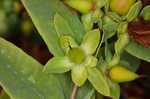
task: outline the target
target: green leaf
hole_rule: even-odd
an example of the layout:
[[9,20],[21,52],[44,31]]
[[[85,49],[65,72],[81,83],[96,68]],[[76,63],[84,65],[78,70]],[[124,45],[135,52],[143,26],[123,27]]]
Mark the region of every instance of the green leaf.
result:
[[83,41],[81,45],[81,48],[88,54],[93,54],[98,46],[100,39],[100,33],[99,29],[94,29],[96,30],[92,30],[86,33],[83,39]]
[[108,13],[110,5],[110,1],[112,0],[105,0],[105,4],[104,8],[106,8],[104,10],[106,14]]
[[[94,95],[95,97],[95,92],[93,92],[93,88],[91,84],[87,81],[86,80],[85,84],[80,87],[78,87],[78,90],[76,95],[76,99],[85,99],[86,96],[89,96],[90,93],[91,96],[87,98],[92,99],[93,99]],[[70,99],[70,98],[69,97],[69,99]],[[95,99],[95,98],[94,97],[94,99]]]
[[142,3],[143,2],[139,1],[137,2],[133,5],[131,7],[126,16],[126,20],[129,22],[133,21],[138,15],[142,7]]
[[148,6],[145,6],[142,10],[140,14],[140,16],[142,16],[144,20],[149,21],[150,19],[150,5],[146,5]]
[[61,88],[61,85],[57,77],[53,75],[48,75],[42,72],[43,66],[40,64],[31,57],[27,55],[21,50],[10,43],[1,38],[0,39],[0,84],[12,99],[65,99],[64,93],[63,92],[63,88]]
[[140,64],[140,59],[137,58],[131,55],[125,51],[121,54],[121,60],[119,64],[122,66],[123,66],[130,70],[134,72],[136,72],[136,71],[138,68]]
[[107,40],[105,43],[105,60],[109,63],[111,61],[112,57],[113,56],[111,51],[109,47],[108,46]]
[[21,0],[23,3],[26,9],[31,17],[33,21],[33,22],[38,30],[40,34],[46,43],[50,51],[56,56],[64,55],[64,54],[59,45],[59,39],[57,35],[56,31],[54,27],[54,15],[57,13],[65,19],[68,23],[71,29],[74,34],[74,36],[75,40],[79,43],[81,43],[82,38],[85,32],[84,33],[84,29],[77,16],[69,11],[67,7],[59,0],[45,0],[43,1],[41,0],[37,2],[37,0]]
[[141,45],[136,43],[132,41],[132,43],[131,41],[127,47],[126,46],[126,51],[130,54],[140,59],[144,60],[148,62],[150,62],[150,49]]
[[72,80],[76,85],[81,86],[84,84],[87,79],[87,69],[83,66],[74,66],[72,69],[72,73],[71,71],[72,76]]
[[54,57],[48,61],[48,62],[44,68],[43,72],[44,71],[46,73],[61,73],[68,72],[71,68],[71,64],[69,58],[66,56],[59,56],[61,57],[57,56],[55,57]]
[[118,27],[118,24],[114,22],[112,22],[114,23],[110,22],[108,23],[104,25],[103,24],[103,28],[104,32],[103,30],[104,34],[104,41],[105,41],[115,35]]
[[3,89],[0,93],[0,99],[10,99],[10,98],[4,90]]
[[82,99],[95,99],[95,90],[93,88],[91,91],[87,93],[87,95]]
[[108,78],[107,78],[109,86],[110,86],[110,94],[112,95],[109,95],[113,98],[111,99],[120,99],[120,88],[119,84],[116,83],[112,81]]
[[100,93],[105,96],[110,96],[110,91],[109,86],[106,80],[106,78],[105,78],[103,73],[96,68],[89,68],[88,71],[88,79],[92,84],[95,89]]
[[73,36],[74,34],[71,29],[69,25],[65,19],[57,13],[56,14],[54,17],[54,23],[55,27],[58,37],[65,36],[65,35],[69,36]]

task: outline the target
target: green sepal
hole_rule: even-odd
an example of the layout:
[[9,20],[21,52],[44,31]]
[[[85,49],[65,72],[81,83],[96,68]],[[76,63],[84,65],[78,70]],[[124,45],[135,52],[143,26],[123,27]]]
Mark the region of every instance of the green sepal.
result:
[[96,57],[92,56],[88,56],[85,62],[84,62],[87,67],[95,67],[96,66],[98,61]]
[[92,9],[92,5],[93,6],[91,1],[89,0],[66,0],[65,2],[71,7],[82,13],[86,13],[90,11]]
[[125,32],[125,33],[120,34],[118,39],[115,44],[115,50],[116,54],[118,54],[119,55],[123,50],[129,42],[130,40],[128,33]]
[[148,6],[145,6],[142,10],[140,14],[141,18],[142,16],[144,20],[149,21],[150,21],[150,5],[146,5]]
[[122,19],[121,18],[117,13],[113,12],[108,12],[108,14],[106,14],[116,22],[121,22]]
[[100,39],[100,33],[99,29],[95,29],[93,30],[92,30],[86,33],[83,39],[83,42],[81,44],[81,48],[88,54],[93,54],[98,46]]
[[81,20],[83,24],[86,31],[86,32],[91,30],[93,27],[92,16],[92,12],[88,12],[90,13],[84,14],[81,16]]
[[78,45],[75,41],[71,36],[61,36],[59,42],[60,40],[60,45],[64,52],[67,54],[70,49],[70,47],[73,48],[78,47]]
[[99,9],[95,9],[95,10],[83,15],[82,15],[81,19],[85,29],[87,32],[91,30],[93,27],[94,23],[96,23],[100,21],[101,21],[101,17],[103,16],[103,12]]
[[134,20],[134,18],[135,20],[138,15],[142,7],[142,3],[143,2],[139,1],[137,2],[133,5],[131,7],[126,16],[125,16],[127,21],[130,22]]
[[83,66],[78,65],[80,66],[75,66],[72,68],[71,77],[72,75],[72,80],[76,85],[81,86],[84,84],[87,79],[88,74],[87,73],[87,69]]
[[48,60],[48,62],[44,68],[43,72],[48,73],[63,73],[69,71],[71,68],[71,64],[69,58],[66,56],[60,56],[62,57],[58,56],[57,57],[53,57],[52,60],[51,58],[49,62]]
[[89,68],[88,71],[88,79],[96,90],[100,93],[105,96],[110,96],[110,91],[109,86],[106,80],[106,78],[105,78],[103,73],[96,68]]
[[95,10],[92,15],[92,22],[95,23],[99,21],[100,21],[100,20],[104,14],[102,10],[100,9],[95,9]]
[[103,25],[110,23],[115,23],[115,21],[111,18],[108,16],[104,16],[103,19]]
[[121,33],[125,33],[128,32],[128,23],[127,22],[124,22],[120,23],[120,25],[118,27],[117,31],[120,36]]
[[54,17],[54,24],[58,37],[65,36],[63,35],[73,36],[74,34],[71,29],[69,25],[65,19],[57,13],[56,13]]
[[111,67],[118,64],[120,60],[120,56],[116,54],[115,53],[113,57],[112,58],[112,59],[108,64],[109,67]]
[[138,78],[139,76],[135,73],[121,66],[115,66],[110,70],[110,74],[109,75],[112,80],[118,83],[126,82],[134,80]]

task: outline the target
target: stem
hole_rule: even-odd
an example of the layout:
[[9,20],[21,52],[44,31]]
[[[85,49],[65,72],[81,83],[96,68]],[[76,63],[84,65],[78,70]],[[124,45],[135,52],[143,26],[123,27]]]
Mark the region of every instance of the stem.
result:
[[104,35],[103,33],[102,39],[96,51],[95,57],[96,55],[96,58],[98,54],[102,44],[104,41]]
[[76,85],[74,85],[74,86],[71,97],[69,98],[71,99],[75,99],[76,94],[78,86]]

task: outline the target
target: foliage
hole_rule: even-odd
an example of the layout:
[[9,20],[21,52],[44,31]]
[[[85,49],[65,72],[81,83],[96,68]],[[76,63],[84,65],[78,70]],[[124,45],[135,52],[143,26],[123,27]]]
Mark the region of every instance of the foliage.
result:
[[[150,62],[150,49],[138,44],[131,40],[130,36],[128,34],[128,22],[134,21],[139,15],[140,11],[142,7],[142,2],[133,0],[132,2],[127,3],[127,10],[124,12],[121,8],[118,15],[118,9],[114,10],[115,2],[122,2],[117,0],[112,4],[110,0],[76,0],[78,1],[70,0],[66,0],[63,2],[59,0],[21,0],[32,20],[39,33],[45,42],[48,47],[49,51],[55,56],[47,62],[45,66],[42,65],[14,45],[5,40],[0,37],[0,84],[3,88],[6,93],[13,99],[68,99],[70,98],[73,87],[74,84],[79,86],[78,91],[77,89],[76,99],[96,99],[96,93],[116,99],[120,99],[120,88],[119,83],[122,82],[131,81],[140,76],[134,73],[138,67],[141,59]],[[147,8],[144,8],[141,13],[140,16],[148,16],[148,12]],[[24,29],[28,29],[29,28],[23,25]],[[116,75],[120,72],[119,79]],[[69,6],[75,9],[75,10],[69,8]],[[132,54],[132,61],[130,58]],[[104,8],[104,11],[101,9]],[[15,7],[17,8],[17,4]],[[133,77],[126,77],[131,76]]]

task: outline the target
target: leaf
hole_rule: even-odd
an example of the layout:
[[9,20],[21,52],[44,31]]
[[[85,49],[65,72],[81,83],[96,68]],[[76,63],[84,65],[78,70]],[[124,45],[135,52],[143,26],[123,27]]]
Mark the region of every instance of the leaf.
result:
[[65,35],[68,36],[68,35],[73,36],[74,34],[71,29],[69,25],[65,19],[57,13],[56,14],[54,17],[54,23],[55,27],[58,37],[65,36]]
[[126,51],[130,54],[140,59],[144,60],[148,62],[150,62],[150,49],[143,46],[134,42],[133,40],[132,43],[131,41],[127,47],[126,46]]
[[95,90],[93,89],[88,93],[87,94],[83,99],[95,99]]
[[150,5],[148,5],[144,7],[141,12],[140,15],[141,16],[145,19],[144,20],[148,21],[149,19],[150,21]]
[[48,61],[48,62],[44,68],[43,72],[44,71],[46,73],[62,73],[70,71],[71,67],[72,68],[69,58],[66,56],[60,56],[62,57],[57,56],[55,57],[54,57]]
[[116,83],[112,81],[108,78],[107,78],[109,86],[110,86],[110,94],[112,95],[109,95],[113,98],[111,99],[120,99],[120,88],[119,84]]
[[100,93],[105,96],[110,96],[110,91],[109,86],[107,82],[105,77],[102,75],[105,75],[101,73],[103,72],[101,72],[96,68],[92,68],[88,69],[88,79],[92,84],[95,89]]
[[93,54],[98,46],[100,39],[100,33],[99,29],[94,29],[96,30],[92,30],[86,33],[83,39],[83,41],[81,45],[81,48],[88,54]]
[[[95,96],[95,92],[94,93],[92,93],[93,88],[92,85],[87,80],[83,86],[78,88],[78,90],[76,94],[76,99],[84,99],[86,96],[89,96],[89,93],[91,93],[92,96]],[[90,98],[93,99],[93,98],[89,97]],[[68,99],[70,99],[69,97]],[[95,99],[95,98],[94,98]]]
[[57,77],[53,75],[48,75],[42,72],[42,65],[40,64],[32,58],[24,53],[23,51],[16,47],[12,44],[0,38],[0,84],[12,99],[61,99],[65,99],[64,92],[63,94],[63,89],[60,84]]
[[105,0],[105,4],[104,8],[106,8],[104,10],[106,14],[108,13],[110,4],[110,0]]
[[111,60],[113,56],[111,50],[109,49],[107,41],[105,43],[105,60],[109,63]]
[[125,51],[121,54],[121,58],[120,65],[121,65],[134,72],[136,72],[136,71],[138,68],[140,64],[140,59],[137,58],[131,55]]
[[104,25],[103,26],[104,37],[104,41],[105,41],[115,35],[118,27],[118,24],[114,22],[112,22],[114,23],[110,22]]
[[139,1],[137,2],[133,5],[131,7],[128,12],[126,16],[126,20],[129,22],[133,21],[138,15],[142,7],[142,3],[143,2]]
[[0,93],[0,99],[10,99],[10,98],[4,90],[3,89]]
[[72,75],[72,80],[76,85],[81,86],[84,84],[87,79],[87,74],[88,76],[87,71],[87,69],[83,66],[76,66],[72,68],[72,70],[71,75],[72,73],[71,77]]
[[50,51],[55,56],[60,56],[64,55],[64,54],[59,45],[59,39],[57,35],[56,30],[55,30],[53,21],[54,19],[54,15],[57,13],[65,19],[68,23],[71,29],[74,34],[74,36],[73,38],[79,43],[80,43],[85,32],[84,33],[84,29],[77,16],[69,11],[67,7],[62,3],[61,4],[60,0],[39,0],[37,3],[37,0],[21,0],[23,3],[26,9],[31,17],[32,20],[40,34],[46,43]]

